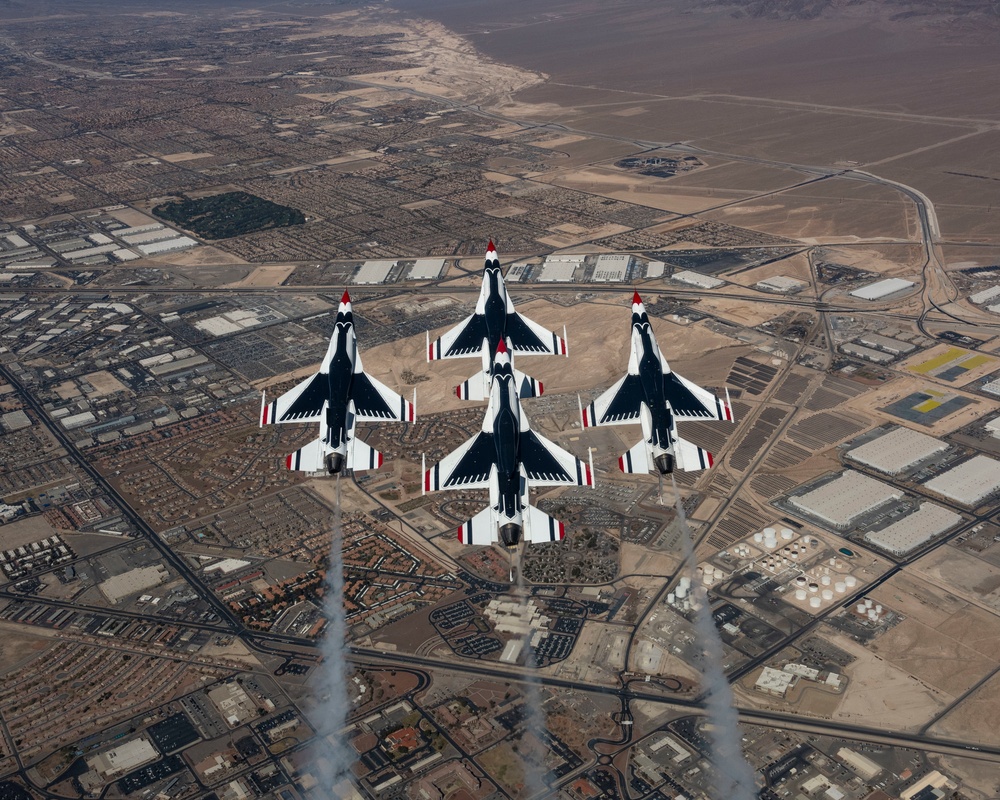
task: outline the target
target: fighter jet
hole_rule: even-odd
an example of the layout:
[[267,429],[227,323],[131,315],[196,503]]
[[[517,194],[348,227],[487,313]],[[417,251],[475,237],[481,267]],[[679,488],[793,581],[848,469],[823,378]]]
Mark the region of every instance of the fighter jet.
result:
[[287,469],[308,472],[325,471],[332,475],[348,470],[360,471],[381,467],[384,456],[355,436],[356,423],[360,421],[415,421],[415,400],[411,403],[363,371],[357,344],[350,296],[345,289],[338,309],[335,326],[328,349],[318,372],[269,403],[262,394],[260,424],[320,422],[319,438],[286,457]]
[[489,488],[489,506],[458,528],[458,540],[464,544],[485,545],[500,542],[512,557],[521,541],[537,543],[561,540],[564,535],[564,524],[529,504],[529,487],[568,485],[594,486],[593,465],[584,462],[532,430],[521,409],[509,351],[502,339],[492,361],[489,400],[481,431],[433,467],[424,471],[423,490]]
[[[457,396],[463,399],[484,400],[489,396],[491,379],[490,360],[501,342],[507,342],[513,354],[536,354],[569,355],[564,330],[562,338],[520,314],[516,311],[506,290],[498,256],[491,239],[487,250],[480,297],[473,314],[432,343],[427,333],[427,360],[483,356],[483,369],[455,388]],[[544,385],[519,372],[514,372],[518,393],[521,398],[541,396]]]
[[604,425],[641,423],[644,438],[619,458],[619,465],[624,473],[643,473],[655,470],[663,476],[677,468],[688,471],[703,470],[713,465],[713,454],[679,437],[677,430],[677,421],[706,420],[734,420],[727,389],[725,402],[673,372],[659,349],[641,298],[636,291],[632,301],[631,354],[627,374],[588,406],[579,405],[583,428]]

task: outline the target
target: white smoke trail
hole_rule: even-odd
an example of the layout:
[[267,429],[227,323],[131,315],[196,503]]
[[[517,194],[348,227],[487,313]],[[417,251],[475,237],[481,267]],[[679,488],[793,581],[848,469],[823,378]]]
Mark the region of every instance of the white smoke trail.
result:
[[716,800],[755,800],[758,796],[753,770],[743,756],[738,716],[733,700],[732,690],[722,667],[724,655],[722,642],[711,613],[707,591],[703,585],[694,580],[695,562],[692,538],[674,476],[671,474],[677,517],[681,530],[683,553],[682,571],[688,572],[692,578],[692,600],[695,629],[702,652],[701,666],[703,689],[706,695],[706,708],[712,727],[709,739],[712,745],[711,760],[715,770],[713,777]]
[[353,760],[350,744],[341,738],[341,731],[346,725],[351,705],[346,692],[348,673],[345,657],[346,647],[346,623],[343,599],[344,590],[342,546],[343,540],[339,475],[336,480],[336,502],[333,514],[330,549],[323,609],[327,623],[320,649],[323,658],[314,692],[317,699],[314,716],[317,732],[312,755],[317,772],[318,790],[323,797],[332,799],[346,795],[338,787],[350,780],[350,770]]
[[[531,643],[533,631],[529,628],[523,636],[522,645],[525,666],[523,731],[519,747],[524,775],[524,785],[522,794],[523,798],[536,798],[547,796],[548,790],[545,780],[545,757],[547,745],[545,734],[546,727],[542,712],[541,685],[536,672],[537,665]],[[529,596],[519,567],[517,574],[517,582],[515,595],[526,608]],[[538,751],[529,750],[529,743],[533,738],[542,748]]]

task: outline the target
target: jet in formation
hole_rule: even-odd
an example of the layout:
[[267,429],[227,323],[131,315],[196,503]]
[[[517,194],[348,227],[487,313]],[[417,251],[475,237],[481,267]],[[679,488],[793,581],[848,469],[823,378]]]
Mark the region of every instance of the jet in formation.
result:
[[[564,330],[562,338],[520,314],[515,309],[506,289],[498,255],[491,239],[487,248],[481,291],[474,313],[432,343],[427,335],[427,361],[456,358],[482,357],[483,366],[481,371],[456,387],[456,395],[462,399],[484,400],[490,395],[491,375],[491,361],[500,343],[504,341],[512,354],[534,354],[569,355]],[[514,375],[519,398],[540,396],[543,391],[543,384],[515,370]]]
[[350,297],[346,290],[341,299],[328,349],[319,371],[269,403],[262,394],[260,425],[279,423],[319,423],[319,437],[285,458],[288,469],[309,472],[325,471],[332,475],[349,470],[360,471],[378,468],[384,463],[382,454],[357,437],[355,431],[357,422],[382,421],[411,422],[415,420],[415,392],[413,404],[364,372],[358,349]]
[[587,406],[579,405],[583,428],[596,426],[641,423],[644,438],[619,458],[619,466],[624,473],[642,473],[655,471],[662,475],[671,473],[675,467],[687,471],[703,470],[713,465],[713,457],[711,453],[681,438],[677,431],[677,421],[718,420],[734,421],[727,389],[725,401],[673,372],[659,349],[641,298],[637,292],[633,295],[631,327],[631,351],[627,375]]
[[500,542],[511,557],[511,580],[513,580],[513,556],[522,541],[533,543],[558,541],[564,537],[564,524],[530,504],[529,487],[572,485],[594,486],[592,463],[586,463],[532,430],[522,410],[511,355],[505,342],[501,339],[491,363],[489,400],[481,431],[433,467],[424,471],[423,492],[445,489],[489,489],[489,506],[458,528],[458,541],[468,545],[487,545]]

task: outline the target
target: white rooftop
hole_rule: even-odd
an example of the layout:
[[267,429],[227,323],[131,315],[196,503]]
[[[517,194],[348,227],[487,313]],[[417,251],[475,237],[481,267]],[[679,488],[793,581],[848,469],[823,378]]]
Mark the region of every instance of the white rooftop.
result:
[[889,278],[865,286],[850,292],[851,296],[867,300],[873,300],[885,297],[907,289],[915,285],[914,282],[899,278]]
[[989,288],[969,296],[969,301],[975,304],[982,304],[995,298],[1000,297],[1000,285],[996,285]]
[[374,260],[366,262],[359,270],[352,282],[357,285],[371,285],[384,283],[397,262],[390,260]]
[[800,290],[808,285],[804,281],[787,276],[782,276],[778,275],[757,282],[756,286],[767,290],[781,292],[791,292]]
[[846,470],[840,477],[801,496],[789,498],[789,504],[838,528],[846,528],[858,517],[889,502],[903,497],[903,492],[882,482],[861,474],[852,470]]
[[432,280],[439,277],[446,261],[442,258],[434,258],[432,259],[418,259],[410,269],[407,279],[414,280]]
[[967,506],[971,506],[1000,489],[1000,462],[986,456],[979,455],[928,481],[925,485],[929,490]]
[[928,435],[904,427],[900,427],[850,451],[849,456],[854,460],[887,474],[894,475],[903,471],[908,467],[947,449],[948,445]]
[[562,261],[558,262],[546,262],[542,267],[538,280],[541,282],[568,282],[572,281],[579,262]]
[[688,270],[673,273],[672,279],[676,281],[708,289],[715,288],[722,285],[726,282],[714,277]]
[[904,555],[935,536],[946,531],[961,522],[961,516],[941,506],[928,502],[923,502],[917,511],[905,517],[880,531],[867,533],[864,537],[866,541],[895,555]]

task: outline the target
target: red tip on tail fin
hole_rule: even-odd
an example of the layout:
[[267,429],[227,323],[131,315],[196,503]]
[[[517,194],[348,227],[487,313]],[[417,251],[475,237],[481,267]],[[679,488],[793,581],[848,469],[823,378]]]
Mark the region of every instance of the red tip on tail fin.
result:
[[351,302],[348,290],[345,289],[340,302],[343,304],[346,304]]
[[494,243],[492,239],[491,238],[488,242],[487,252],[488,251],[494,251],[495,247]]
[[506,343],[501,339],[498,344],[497,353],[507,353]]
[[642,301],[637,291],[635,291],[634,294],[632,302],[634,304],[642,304]]

